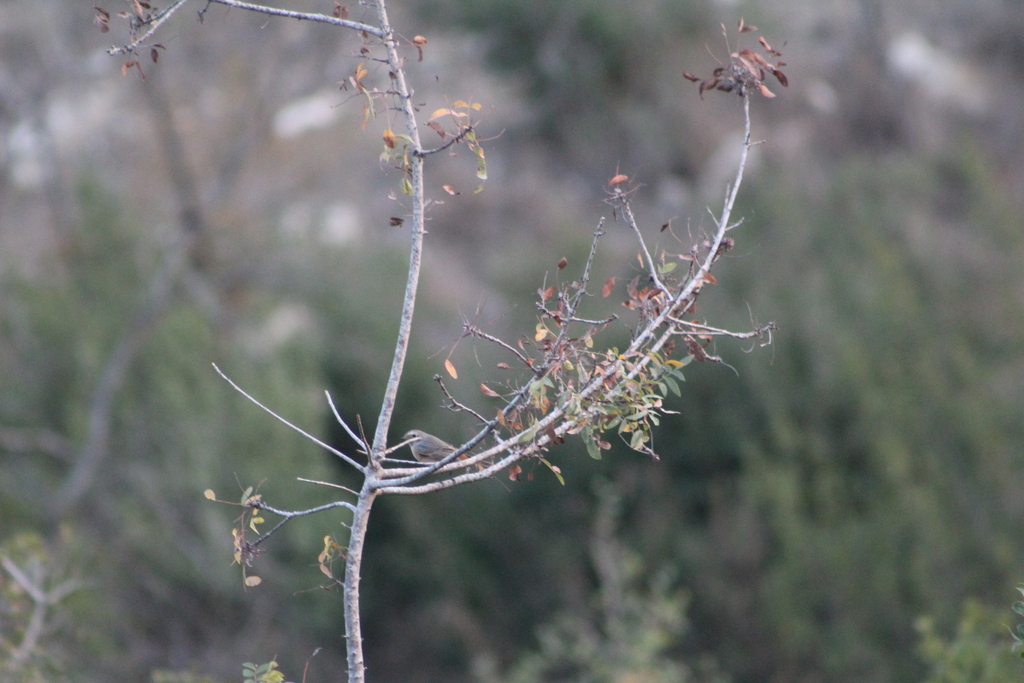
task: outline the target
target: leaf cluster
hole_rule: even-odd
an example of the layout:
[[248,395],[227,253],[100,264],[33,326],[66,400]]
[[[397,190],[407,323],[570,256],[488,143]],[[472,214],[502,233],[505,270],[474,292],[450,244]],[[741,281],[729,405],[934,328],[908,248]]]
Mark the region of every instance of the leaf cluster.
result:
[[[776,96],[765,86],[764,81],[768,74],[773,75],[783,87],[788,87],[788,79],[780,69],[787,64],[780,59],[774,63],[750,49],[742,49],[731,53],[729,65],[715,68],[709,77],[703,79],[688,72],[683,72],[683,76],[688,80],[699,83],[699,93],[702,100],[704,91],[715,89],[725,92],[734,92],[741,97],[755,89],[768,99]],[[769,57],[782,57],[781,53],[770,46],[764,37],[759,37],[758,42]],[[738,28],[740,34],[758,30],[753,26],[745,25],[741,18]],[[726,30],[723,24],[722,29],[725,35]]]

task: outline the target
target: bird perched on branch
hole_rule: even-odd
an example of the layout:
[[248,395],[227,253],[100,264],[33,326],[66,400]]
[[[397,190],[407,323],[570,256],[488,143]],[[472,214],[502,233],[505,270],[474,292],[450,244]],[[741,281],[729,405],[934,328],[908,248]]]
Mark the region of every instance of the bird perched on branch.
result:
[[[418,462],[429,463],[441,461],[456,450],[454,446],[434,436],[419,430],[411,430],[404,435],[403,440],[415,439],[409,445],[414,457]],[[462,454],[459,459],[466,459],[466,455]]]

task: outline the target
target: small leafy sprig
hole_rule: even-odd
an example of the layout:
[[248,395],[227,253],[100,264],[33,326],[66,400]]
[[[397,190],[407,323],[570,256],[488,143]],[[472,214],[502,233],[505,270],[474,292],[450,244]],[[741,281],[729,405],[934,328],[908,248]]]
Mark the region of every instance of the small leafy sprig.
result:
[[275,660],[264,664],[259,665],[249,662],[243,663],[243,674],[245,679],[245,683],[284,683],[285,676],[278,668],[278,664]]
[[[1018,657],[1024,660],[1024,623],[1018,623],[1013,631],[1011,629],[1011,635],[1015,641],[1012,650],[1017,653]],[[1020,601],[1015,601],[1011,607],[1014,612],[1024,617],[1024,602]],[[1024,597],[1024,584],[1017,585],[1017,589]]]
[[[768,99],[776,96],[763,84],[768,74],[774,75],[783,87],[788,87],[788,79],[780,69],[787,64],[783,60],[777,60],[774,64],[769,59],[783,56],[780,52],[772,48],[763,36],[757,39],[763,50],[769,55],[768,59],[750,49],[743,49],[730,53],[730,62],[728,66],[720,66],[713,70],[711,76],[703,79],[684,70],[683,76],[690,81],[699,83],[699,94],[702,100],[704,91],[716,89],[725,92],[734,92],[741,97],[755,89]],[[742,34],[758,30],[753,26],[745,25],[741,18],[738,25],[738,33]],[[728,48],[728,36],[724,23],[722,27]]]

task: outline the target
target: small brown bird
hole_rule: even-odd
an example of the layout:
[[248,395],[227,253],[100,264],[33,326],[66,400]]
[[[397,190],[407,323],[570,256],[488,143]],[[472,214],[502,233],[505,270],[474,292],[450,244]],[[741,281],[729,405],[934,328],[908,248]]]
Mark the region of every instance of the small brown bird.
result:
[[[409,445],[414,458],[419,462],[428,463],[441,461],[455,450],[454,446],[434,436],[419,430],[411,430],[404,435],[403,440],[415,439]],[[462,454],[459,459],[466,459],[466,455]]]

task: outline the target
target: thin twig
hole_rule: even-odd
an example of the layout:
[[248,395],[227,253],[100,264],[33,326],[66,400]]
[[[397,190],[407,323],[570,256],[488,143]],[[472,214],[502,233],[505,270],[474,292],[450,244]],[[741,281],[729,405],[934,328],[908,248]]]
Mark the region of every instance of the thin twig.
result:
[[628,226],[632,229],[646,260],[650,277],[657,288],[667,293],[670,292],[662,283],[657,273],[656,265],[648,249],[637,224],[627,197],[617,186],[615,192],[615,198],[619,200],[623,216]]
[[108,54],[113,56],[135,52],[136,48],[154,34],[162,24],[189,0],[177,0],[163,11],[158,13],[146,23],[151,24],[150,29],[140,36],[124,46],[113,46],[107,50]]
[[325,394],[327,398],[329,405],[336,420],[353,440],[362,445],[368,455],[371,447],[351,429],[340,415],[334,403],[329,391],[325,390]]
[[209,0],[214,3],[274,16],[334,25],[366,33],[382,39],[385,37],[385,32],[380,28],[371,25],[317,13],[306,13],[287,10],[235,0]]
[[297,477],[297,480],[306,483],[310,483],[327,487],[336,488],[345,491],[354,495],[358,495],[358,492],[339,484],[317,480],[308,479],[301,477]]
[[292,519],[322,512],[333,508],[342,507],[348,509],[354,513],[356,510],[356,506],[345,501],[337,501],[306,510],[298,511],[285,511],[274,508],[265,504],[261,501],[254,501],[248,505],[254,509],[265,510],[282,517],[281,521],[268,531],[261,535],[255,540],[248,545],[252,548],[254,548],[263,542]]
[[474,125],[466,125],[457,135],[452,137],[449,141],[436,148],[428,150],[415,151],[412,153],[420,157],[424,157],[441,152],[462,141],[474,129]]
[[532,370],[535,370],[532,361],[522,353],[505,341],[484,332],[477,326],[467,323],[464,327],[466,333],[492,342],[504,348],[514,355],[525,365]]
[[313,442],[334,454],[359,471],[365,471],[364,466],[360,465],[356,461],[346,454],[325,443],[279,415],[272,410],[265,406],[252,396],[242,389],[233,381],[222,372],[214,362],[213,366],[217,373],[237,391],[257,406],[284,424]]
[[451,403],[451,408],[456,411],[468,412],[477,418],[481,423],[485,424],[489,421],[473,409],[461,403],[454,398],[444,385],[443,378],[439,375],[435,375],[433,379],[438,383],[443,393]]

